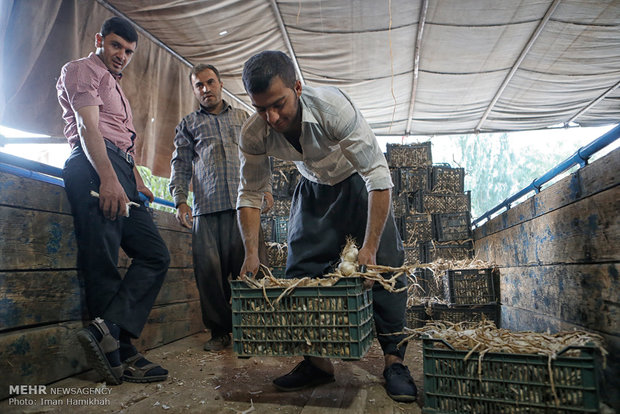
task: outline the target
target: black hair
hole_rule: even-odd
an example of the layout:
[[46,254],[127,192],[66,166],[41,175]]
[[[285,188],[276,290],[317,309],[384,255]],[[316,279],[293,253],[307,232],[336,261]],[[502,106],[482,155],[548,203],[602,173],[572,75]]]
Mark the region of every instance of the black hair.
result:
[[138,35],[135,29],[131,23],[127,20],[119,17],[112,17],[104,22],[101,28],[100,35],[104,37],[111,33],[113,33],[121,37],[129,42],[135,42],[137,45],[138,39]]
[[263,51],[251,57],[244,65],[242,79],[247,93],[252,94],[263,93],[268,89],[274,77],[279,76],[285,86],[294,89],[296,80],[295,68],[291,59],[285,54],[279,51]]
[[216,67],[212,66],[214,65],[200,63],[192,68],[190,72],[189,77],[190,83],[192,83],[192,75],[196,76],[201,72],[208,69],[212,70],[215,74],[219,82],[220,81],[221,82],[220,74]]

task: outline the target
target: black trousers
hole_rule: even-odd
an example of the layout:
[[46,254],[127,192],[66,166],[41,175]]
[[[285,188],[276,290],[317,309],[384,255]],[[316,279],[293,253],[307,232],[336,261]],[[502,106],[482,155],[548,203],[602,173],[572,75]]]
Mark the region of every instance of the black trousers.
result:
[[[294,193],[290,213],[288,232],[288,253],[286,271],[286,278],[306,277],[318,277],[333,270],[338,263],[340,253],[346,242],[346,237],[350,236],[354,238],[359,249],[363,243],[367,221],[368,207],[368,193],[363,180],[357,173],[334,186],[321,185],[302,178]],[[406,319],[406,292],[392,293],[375,283],[373,287],[373,309],[378,339],[385,354],[391,354],[404,358],[406,346],[396,347],[405,335],[380,335],[404,331]],[[396,227],[391,207],[376,256],[377,264],[398,267],[404,263],[404,249],[400,235]],[[397,287],[407,286],[407,278],[403,275],[398,281]]]
[[[98,175],[88,160],[83,150],[77,146],[72,152],[63,169],[65,188],[73,213],[78,255],[77,265],[79,276],[84,285],[86,297],[86,304],[91,318],[99,317],[117,324],[135,338],[139,337],[165,277],[170,261],[169,252],[157,229],[147,208],[140,202],[132,166],[120,156],[108,149],[108,156],[121,184],[130,200],[139,203],[141,207],[131,207],[130,217],[119,217],[113,221],[106,219],[99,207],[99,199],[91,196],[90,191],[99,191],[100,183]],[[117,268],[119,247],[133,260],[123,277]]]
[[[219,212],[195,216],[193,219],[192,238],[193,262],[195,278],[200,297],[203,324],[211,330],[212,338],[232,332],[231,289],[229,279],[237,279],[245,256],[244,246],[238,226],[236,210],[227,210]],[[259,256],[261,263],[267,264],[266,248],[262,228],[259,228]]]
[[236,278],[239,274],[244,258],[244,249],[236,218],[236,210],[228,210],[222,212],[200,215],[193,218],[192,244],[194,272],[200,299],[203,323],[211,331],[213,338],[232,332],[231,288],[228,278]]

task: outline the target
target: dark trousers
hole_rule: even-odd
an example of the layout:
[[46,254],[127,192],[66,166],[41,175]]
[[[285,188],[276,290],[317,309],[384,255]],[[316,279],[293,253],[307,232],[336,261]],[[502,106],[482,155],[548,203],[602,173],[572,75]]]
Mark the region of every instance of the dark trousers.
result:
[[[195,278],[200,297],[203,324],[210,330],[213,337],[219,336],[232,332],[231,289],[229,279],[236,279],[239,274],[244,258],[244,247],[238,226],[236,209],[195,216],[193,220],[192,239],[193,261]],[[262,263],[266,263],[266,252],[262,230],[259,235],[259,256]]]
[[[359,249],[364,241],[368,210],[368,194],[363,180],[357,173],[334,186],[321,185],[302,178],[294,193],[290,213],[288,232],[288,253],[286,271],[286,278],[306,277],[318,277],[333,270],[338,263],[340,253],[346,242],[347,235],[353,237]],[[380,335],[404,331],[407,292],[390,293],[375,282],[373,288],[373,309],[378,339],[385,354],[391,354],[404,358],[406,346],[396,347],[405,335],[384,336]],[[404,263],[404,248],[390,207],[390,209],[376,257],[377,264],[398,267]],[[397,287],[406,286],[407,281],[404,275],[398,280]]]
[[200,298],[203,322],[206,327],[210,329],[213,337],[219,336],[232,332],[231,290],[228,277],[236,278],[239,274],[244,258],[244,249],[237,222],[235,209],[221,212],[202,215],[193,217],[193,230],[192,243],[194,271]]
[[[130,217],[119,217],[113,221],[106,219],[99,207],[99,199],[91,196],[90,191],[99,191],[100,183],[98,175],[88,160],[82,149],[78,147],[73,150],[63,169],[65,188],[73,213],[78,255],[77,265],[80,278],[84,284],[86,296],[86,304],[91,318],[99,317],[117,324],[135,338],[139,337],[165,277],[170,260],[169,252],[157,229],[147,208],[140,202],[132,166],[117,154],[108,149],[108,156],[121,184],[130,200],[139,203],[141,207],[131,207]],[[117,268],[120,247],[131,259],[131,263],[123,277]]]

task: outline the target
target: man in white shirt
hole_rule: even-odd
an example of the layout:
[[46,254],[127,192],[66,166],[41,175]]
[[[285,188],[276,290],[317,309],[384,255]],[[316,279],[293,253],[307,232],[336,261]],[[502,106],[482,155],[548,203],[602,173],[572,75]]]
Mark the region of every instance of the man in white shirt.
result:
[[[404,251],[390,207],[391,177],[387,163],[372,131],[360,112],[346,95],[335,87],[314,88],[302,85],[296,78],[293,63],[283,52],[265,51],[254,56],[245,63],[243,74],[244,85],[257,111],[245,123],[240,137],[241,179],[237,204],[239,221],[245,248],[245,258],[240,274],[258,272],[258,232],[260,224],[260,210],[263,192],[270,191],[269,155],[294,162],[303,176],[293,195],[289,221],[286,278],[305,276],[318,277],[334,269],[347,236],[352,236],[360,247],[358,259],[360,265],[377,264],[400,267],[404,260]],[[402,364],[406,346],[396,347],[404,335],[380,335],[403,331],[405,324],[406,292],[390,293],[377,284],[373,289],[375,323],[385,358],[384,375],[388,394],[397,401],[410,402],[417,398],[417,390],[407,367]],[[293,391],[334,381],[333,366],[327,358],[306,357],[290,373],[274,380],[275,387],[283,391]],[[399,281],[399,286],[406,286],[404,275]]]

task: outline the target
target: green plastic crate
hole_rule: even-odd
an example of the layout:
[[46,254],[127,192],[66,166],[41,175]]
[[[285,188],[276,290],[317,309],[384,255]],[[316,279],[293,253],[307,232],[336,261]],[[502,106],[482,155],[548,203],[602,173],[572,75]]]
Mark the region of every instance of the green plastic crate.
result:
[[278,217],[274,217],[273,222],[273,240],[278,243],[287,243],[288,225],[289,217],[280,216]]
[[[599,408],[599,393],[598,386],[599,364],[597,360],[598,350],[594,347],[566,347],[552,362],[553,381],[560,405],[556,405],[551,385],[547,357],[542,355],[499,353],[487,353],[482,360],[481,373],[480,378],[478,372],[478,352],[472,353],[468,360],[464,360],[469,351],[463,350],[456,350],[443,340],[423,338],[423,357],[425,402],[422,412],[426,414],[446,413],[473,414],[521,413],[542,414],[597,413]],[[565,353],[572,348],[578,350],[579,356],[569,356]]]
[[263,356],[296,356],[305,355],[355,360],[362,358],[370,348],[373,339],[372,328],[373,322],[372,291],[363,289],[362,278],[343,278],[332,286],[310,287],[298,287],[289,295],[284,297],[272,308],[265,297],[272,303],[281,295],[284,289],[280,288],[257,289],[248,287],[246,282],[231,280],[232,302],[233,348],[238,357]]

